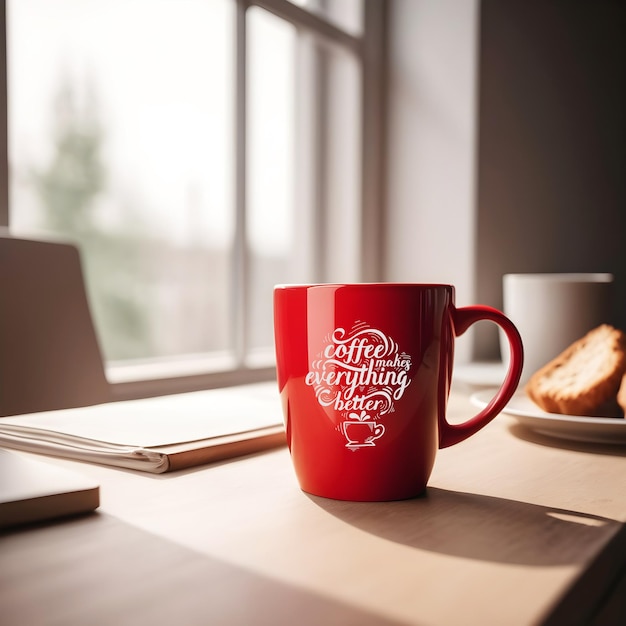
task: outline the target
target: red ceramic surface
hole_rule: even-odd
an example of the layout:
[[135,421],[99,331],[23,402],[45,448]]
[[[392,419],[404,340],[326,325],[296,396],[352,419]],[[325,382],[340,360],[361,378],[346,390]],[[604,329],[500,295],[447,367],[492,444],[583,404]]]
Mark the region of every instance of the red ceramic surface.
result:
[[[278,381],[284,412],[288,444],[300,488],[311,494],[343,500],[372,501],[406,499],[423,493],[433,466],[437,449],[458,443],[481,429],[502,410],[517,388],[522,368],[524,351],[518,331],[502,313],[487,306],[454,307],[454,286],[422,284],[277,285],[274,292],[275,333]],[[511,354],[509,371],[498,393],[485,409],[461,425],[448,424],[445,415],[452,373],[455,338],[478,320],[489,320],[501,326],[510,340]]]

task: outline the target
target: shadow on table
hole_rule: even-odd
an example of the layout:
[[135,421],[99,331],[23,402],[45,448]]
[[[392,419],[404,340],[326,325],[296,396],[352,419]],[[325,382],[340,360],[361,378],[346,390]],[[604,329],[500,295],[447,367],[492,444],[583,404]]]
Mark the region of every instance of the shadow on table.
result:
[[619,522],[606,518],[506,499],[429,487],[423,496],[410,500],[381,503],[344,502],[310,496],[318,505],[345,522],[382,538],[415,548],[460,557],[494,562],[541,566],[564,565],[588,560],[623,527]]
[[2,609],[1,623],[46,626],[50,624],[113,624],[120,626],[143,624],[180,624],[186,626],[204,626],[208,624],[251,625],[268,625],[296,624],[304,626],[330,625],[397,626],[398,622],[320,594],[197,552],[125,523],[110,515],[99,513],[59,522],[35,525],[2,533],[3,548],[0,552],[0,605]]

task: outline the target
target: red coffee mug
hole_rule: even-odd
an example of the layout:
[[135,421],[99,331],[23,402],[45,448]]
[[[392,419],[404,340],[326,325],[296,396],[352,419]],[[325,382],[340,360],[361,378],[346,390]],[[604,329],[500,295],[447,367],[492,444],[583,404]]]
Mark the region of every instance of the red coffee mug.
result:
[[[520,336],[512,322],[498,310],[485,306],[454,307],[454,286],[441,284],[369,284],[278,285],[274,290],[275,338],[278,382],[284,413],[288,445],[300,487],[307,493],[336,499],[360,501],[382,501],[413,498],[425,491],[438,449],[456,444],[477,432],[502,410],[517,388],[523,365],[523,349]],[[490,404],[478,414],[462,424],[449,424],[445,416],[451,381],[455,338],[478,320],[491,320],[503,329],[510,343],[511,357],[506,378]]]

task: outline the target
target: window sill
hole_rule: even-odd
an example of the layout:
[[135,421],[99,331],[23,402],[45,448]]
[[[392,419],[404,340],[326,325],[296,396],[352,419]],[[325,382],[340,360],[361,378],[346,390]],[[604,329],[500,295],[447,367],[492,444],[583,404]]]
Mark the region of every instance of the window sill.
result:
[[106,365],[106,374],[112,389],[112,400],[116,401],[179,393],[272,380],[275,376],[274,354],[271,349],[253,351],[242,365],[238,365],[232,354],[222,353],[189,355],[183,358],[177,357],[128,362],[111,362]]

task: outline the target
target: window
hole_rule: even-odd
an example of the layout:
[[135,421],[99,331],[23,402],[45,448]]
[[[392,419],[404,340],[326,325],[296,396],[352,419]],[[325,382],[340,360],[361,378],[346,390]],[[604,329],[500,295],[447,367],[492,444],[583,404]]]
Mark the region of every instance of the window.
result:
[[60,0],[9,0],[6,7],[8,155],[9,207],[0,218],[18,236],[54,235],[77,243],[81,249],[93,314],[111,379],[124,397],[270,377],[273,371],[272,286],[280,282],[378,280],[384,2],[380,0]]

